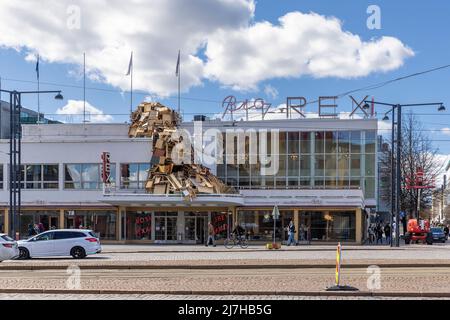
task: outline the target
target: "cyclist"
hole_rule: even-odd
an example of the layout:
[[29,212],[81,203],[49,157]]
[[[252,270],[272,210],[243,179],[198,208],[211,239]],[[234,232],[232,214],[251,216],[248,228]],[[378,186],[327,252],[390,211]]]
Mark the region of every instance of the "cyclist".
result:
[[245,233],[245,229],[243,228],[236,222],[234,230],[233,229],[232,233],[234,236],[235,234],[237,239],[241,239],[241,235],[242,237]]

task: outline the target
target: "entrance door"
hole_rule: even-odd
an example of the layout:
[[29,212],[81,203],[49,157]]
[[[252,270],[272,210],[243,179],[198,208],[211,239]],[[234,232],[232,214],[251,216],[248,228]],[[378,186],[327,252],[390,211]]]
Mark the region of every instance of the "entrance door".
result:
[[196,233],[197,243],[203,244],[206,242],[207,236],[207,217],[205,216],[197,216],[196,219]]

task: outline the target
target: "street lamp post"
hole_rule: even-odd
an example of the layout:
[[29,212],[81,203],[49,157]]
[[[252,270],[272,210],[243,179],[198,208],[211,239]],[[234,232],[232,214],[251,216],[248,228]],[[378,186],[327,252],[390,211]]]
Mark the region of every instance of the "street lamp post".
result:
[[[387,115],[389,112],[393,112],[392,121],[392,133],[391,164],[393,164],[394,140],[395,135],[394,130],[395,123],[394,119],[395,111],[397,111],[397,130],[396,149],[395,188],[395,207],[391,202],[391,208],[395,208],[395,242],[395,246],[399,247],[400,243],[399,230],[399,214],[401,207],[400,199],[401,191],[401,163],[402,129],[402,107],[434,106],[439,106],[437,111],[444,111],[446,110],[442,102],[438,103],[401,104],[394,104],[364,100],[364,108],[369,108],[369,103],[392,107],[389,111],[385,113],[383,120],[389,120]],[[393,181],[394,176],[393,172],[394,168],[392,165],[391,180]],[[393,202],[394,192],[391,192],[391,198]],[[391,222],[393,218],[393,211],[391,214]],[[393,190],[393,186],[391,186],[391,190]]]
[[21,138],[22,134],[21,127],[21,94],[56,93],[55,99],[62,100],[63,98],[60,91],[14,91],[0,89],[0,92],[4,92],[10,94],[10,137],[9,141],[10,149],[9,155],[10,159],[9,180],[9,190],[10,194],[9,201],[9,226],[10,234],[13,239],[18,239],[19,233],[19,223],[21,207],[21,174],[20,170],[21,164]]

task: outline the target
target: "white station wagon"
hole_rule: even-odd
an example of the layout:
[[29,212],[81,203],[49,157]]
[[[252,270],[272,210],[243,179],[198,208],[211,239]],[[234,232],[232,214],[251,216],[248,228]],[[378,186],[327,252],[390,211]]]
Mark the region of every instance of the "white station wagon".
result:
[[18,241],[19,253],[19,259],[27,259],[37,257],[67,256],[71,256],[76,259],[80,259],[84,258],[88,255],[96,254],[101,252],[101,248],[100,241],[92,230],[76,229],[61,229],[57,230],[52,230],[41,233],[26,240],[22,240]]

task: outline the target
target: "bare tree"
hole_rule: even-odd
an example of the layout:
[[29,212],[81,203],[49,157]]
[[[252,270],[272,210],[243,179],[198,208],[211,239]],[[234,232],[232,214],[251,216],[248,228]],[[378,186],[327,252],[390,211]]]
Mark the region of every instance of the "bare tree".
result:
[[[401,166],[402,185],[400,199],[400,210],[404,211],[412,217],[418,217],[417,208],[421,212],[426,209],[430,209],[432,202],[432,189],[421,189],[420,194],[420,207],[418,202],[419,196],[419,189],[406,188],[407,184],[412,185],[416,185],[417,169],[420,168],[424,171],[423,184],[432,186],[436,178],[442,171],[442,167],[437,156],[438,152],[438,148],[434,147],[430,139],[423,129],[423,125],[412,112],[402,118],[402,135],[401,158],[400,160]],[[380,160],[383,171],[380,172],[380,179],[390,179],[392,167],[391,164],[391,148],[385,148]],[[380,190],[380,196],[382,200],[390,203],[391,199],[391,189],[396,187],[391,183]]]

